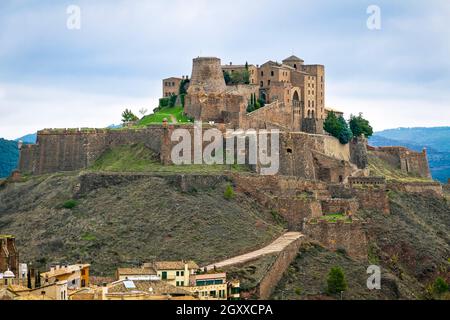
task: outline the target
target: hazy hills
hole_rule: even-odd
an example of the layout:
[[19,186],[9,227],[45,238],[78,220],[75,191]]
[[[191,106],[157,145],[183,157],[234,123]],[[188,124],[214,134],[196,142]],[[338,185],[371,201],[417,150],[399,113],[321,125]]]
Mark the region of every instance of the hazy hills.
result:
[[435,179],[445,183],[450,176],[450,127],[436,127],[432,128],[405,128],[391,129],[379,132],[376,132],[369,142],[372,146],[404,146],[416,151],[422,151],[423,148],[427,148],[431,171],[434,179]]

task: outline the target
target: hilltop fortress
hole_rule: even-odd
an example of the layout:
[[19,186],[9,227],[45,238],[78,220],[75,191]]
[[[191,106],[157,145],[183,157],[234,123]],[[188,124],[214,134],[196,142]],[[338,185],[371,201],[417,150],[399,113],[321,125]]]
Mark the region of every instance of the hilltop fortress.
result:
[[[217,175],[197,174],[175,174],[171,176],[154,173],[80,173],[78,188],[73,191],[75,198],[93,189],[108,185],[148,178],[153,175],[169,180],[183,191],[200,190],[217,186],[226,181],[268,209],[282,217],[291,231],[301,231],[310,239],[318,242],[330,250],[344,249],[350,257],[363,260],[367,259],[367,240],[364,227],[365,223],[356,216],[359,210],[368,210],[377,214],[390,215],[389,191],[428,194],[442,198],[442,185],[431,180],[426,151],[415,152],[402,147],[388,147],[374,148],[367,145],[367,139],[360,137],[345,145],[323,131],[323,123],[328,111],[325,107],[325,68],[321,65],[305,65],[303,60],[293,56],[280,63],[270,61],[260,66],[246,65],[222,65],[220,59],[208,57],[194,59],[191,77],[163,79],[163,97],[170,97],[177,94],[179,85],[189,79],[189,83],[184,100],[184,113],[191,118],[204,122],[203,129],[215,128],[224,133],[229,129],[279,129],[279,171],[277,175],[269,176],[258,175],[259,166],[252,166],[253,173],[239,173],[227,171]],[[87,169],[108,150],[123,145],[143,144],[157,154],[163,165],[172,165],[171,150],[177,142],[171,141],[172,133],[177,129],[185,129],[192,133],[195,127],[188,123],[170,123],[165,121],[143,127],[115,129],[46,129],[39,131],[36,145],[23,145],[21,149],[19,169],[21,173],[40,175],[50,173]],[[374,157],[394,168],[406,176],[417,177],[417,181],[389,181],[384,177],[371,175],[368,157]],[[280,256],[274,277],[268,277],[268,295],[299,250],[298,243]],[[224,74],[243,71],[249,71],[249,83],[226,84]],[[256,97],[264,102],[264,107],[248,111],[249,102],[254,101]],[[342,214],[342,219],[333,220],[336,214]]]
[[[205,128],[216,128],[224,132],[228,129],[279,129],[281,133],[279,157],[280,161],[279,175],[300,177],[304,179],[332,183],[347,183],[349,177],[360,177],[367,176],[367,141],[363,138],[354,140],[350,143],[342,146],[336,138],[324,133],[323,122],[328,111],[325,107],[325,68],[321,65],[304,65],[303,60],[293,56],[284,60],[282,64],[270,61],[260,66],[248,65],[244,66],[222,65],[220,59],[210,57],[193,59],[192,73],[185,98],[184,113],[194,119],[209,123]],[[19,170],[23,173],[42,174],[63,171],[72,171],[88,168],[108,149],[121,145],[142,143],[159,155],[162,163],[169,166],[172,162],[170,153],[174,144],[171,140],[172,132],[179,127],[192,131],[194,126],[187,124],[171,124],[166,123],[150,125],[144,128],[100,129],[45,129],[38,132],[37,145],[23,145],[20,155]],[[406,172],[416,174],[422,177],[430,177],[426,153],[418,153],[402,148],[379,148],[377,153]],[[224,72],[237,73],[243,69],[249,70],[249,84],[225,85]],[[180,84],[175,78],[163,79],[163,94],[171,96],[175,91],[173,87]],[[265,103],[264,107],[248,113],[247,106],[252,96],[258,97]]]
[[[239,187],[282,213],[293,229],[304,229],[303,220],[333,212],[353,212],[360,208],[375,209],[385,213],[389,213],[387,188],[418,192],[430,191],[441,196],[443,188],[435,182],[400,184],[387,184],[383,177],[370,176],[368,152],[405,174],[427,179],[430,175],[426,151],[419,153],[400,147],[371,148],[364,137],[355,138],[350,143],[343,145],[335,138],[323,132],[323,121],[327,111],[324,107],[325,95],[325,68],[319,65],[305,66],[302,60],[294,56],[284,60],[281,65],[270,61],[260,66],[223,66],[218,58],[197,58],[193,60],[192,74],[185,98],[184,113],[190,117],[204,122],[203,129],[215,128],[224,133],[229,129],[279,129],[279,171],[275,177],[233,177],[234,181],[240,181]],[[172,165],[171,151],[178,142],[171,141],[175,129],[185,129],[193,135],[194,128],[192,124],[166,123],[157,123],[141,128],[103,129],[46,129],[38,132],[37,145],[25,145],[21,148],[19,169],[21,173],[42,174],[64,171],[74,171],[89,168],[107,150],[122,145],[143,144],[158,155],[163,165]],[[250,73],[249,84],[239,84],[225,85],[224,72],[237,72],[243,68]],[[163,80],[163,95],[168,96],[173,95],[176,77]],[[252,96],[263,100],[268,104],[250,113],[247,108]],[[251,167],[256,174],[260,171],[260,167],[256,165]],[[295,196],[299,194],[308,195],[300,199]],[[164,95],[165,87],[171,88]]]

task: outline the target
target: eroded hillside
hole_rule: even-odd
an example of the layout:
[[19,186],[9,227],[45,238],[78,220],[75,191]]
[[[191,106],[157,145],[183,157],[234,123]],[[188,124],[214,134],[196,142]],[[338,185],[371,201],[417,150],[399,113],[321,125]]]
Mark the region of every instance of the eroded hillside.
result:
[[29,178],[24,182],[7,184],[0,188],[0,234],[15,234],[22,261],[33,262],[34,266],[43,267],[54,262],[69,263],[80,261],[92,263],[93,274],[111,276],[116,267],[131,265],[154,259],[192,259],[201,264],[236,255],[262,246],[277,237],[283,230],[273,219],[270,213],[247,197],[238,193],[230,200],[224,198],[227,181],[198,191],[183,192],[165,177],[150,176],[133,181],[94,187],[73,202],[73,209],[63,208],[67,201],[72,199],[79,183],[78,173],[68,174],[58,174]]
[[[421,299],[429,297],[428,289],[435,279],[440,276],[450,281],[450,237],[448,231],[450,227],[450,206],[448,200],[419,195],[390,192],[391,215],[386,215],[373,211],[361,211],[357,214],[367,222],[365,227],[368,236],[369,254],[369,261],[359,262],[350,258],[343,252],[330,252],[314,244],[305,244],[276,289],[273,298],[310,299],[339,298],[338,296],[329,296],[325,295],[327,274],[333,266],[338,266],[342,268],[346,276],[348,284],[348,289],[344,294],[344,299]],[[382,291],[369,291],[366,286],[367,277],[366,270],[369,265],[379,265],[382,270]]]

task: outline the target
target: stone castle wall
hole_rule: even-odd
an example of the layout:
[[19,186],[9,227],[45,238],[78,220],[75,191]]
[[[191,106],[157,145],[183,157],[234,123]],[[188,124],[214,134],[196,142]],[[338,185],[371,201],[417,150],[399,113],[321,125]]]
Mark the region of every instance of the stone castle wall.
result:
[[304,240],[304,238],[299,238],[284,249],[278,256],[273,264],[265,274],[263,278],[260,282],[257,288],[257,292],[259,299],[264,300],[269,299],[283,275],[289,267],[296,257],[299,251],[300,247]]
[[431,175],[428,162],[426,150],[422,152],[416,152],[406,148],[402,147],[377,147],[379,148],[370,147],[369,149],[371,153],[395,167],[405,172],[425,178],[431,178]]
[[243,115],[242,119],[241,124],[242,129],[266,129],[277,128],[286,131],[293,126],[292,106],[276,101],[271,104],[264,106],[264,107],[247,114]]
[[444,197],[443,189],[442,185],[437,182],[424,182],[410,183],[412,182],[393,183],[389,182],[387,186],[390,190],[401,192],[416,194],[428,195],[438,197]]
[[304,232],[309,238],[318,242],[326,248],[333,251],[340,249],[344,249],[349,256],[361,260],[367,260],[367,238],[363,226],[363,222],[354,220],[352,223],[340,221],[335,223],[324,221],[320,221],[316,223],[307,223]]
[[103,129],[81,130],[76,129],[70,130],[47,130],[38,131],[37,145],[24,145],[21,151],[19,166],[20,171],[27,173],[40,174],[50,173],[62,171],[73,171],[86,168],[94,163],[108,148],[112,148],[121,145],[142,143],[159,155],[161,148],[161,143],[164,130],[162,126],[156,126],[143,129],[129,129],[117,130]]

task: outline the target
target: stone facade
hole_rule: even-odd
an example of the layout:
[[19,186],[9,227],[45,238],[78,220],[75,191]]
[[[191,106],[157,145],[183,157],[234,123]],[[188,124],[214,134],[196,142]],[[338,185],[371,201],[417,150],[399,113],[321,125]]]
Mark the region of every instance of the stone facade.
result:
[[19,253],[16,247],[15,242],[15,238],[12,236],[4,235],[0,235],[0,272],[3,273],[9,269],[11,271],[17,276],[19,273]]
[[334,251],[343,249],[352,258],[360,260],[367,260],[367,238],[363,226],[364,223],[360,221],[355,220],[351,222],[338,221],[334,223],[325,221],[320,221],[316,223],[311,222],[307,224],[304,231],[307,236],[316,241],[328,249]]
[[425,178],[431,178],[431,175],[428,162],[426,149],[423,150],[423,152],[416,152],[411,150],[404,147],[380,147],[376,148],[372,147],[368,147],[371,153],[387,162],[394,167],[399,169],[406,173],[419,176]]
[[164,128],[161,126],[155,126],[142,129],[125,129],[121,130],[99,129],[82,130],[78,129],[64,129],[60,130],[46,129],[38,132],[37,144],[33,145],[23,145],[21,151],[19,166],[20,171],[26,173],[41,174],[58,172],[63,171],[73,171],[86,168],[91,165],[109,148],[121,145],[143,143],[157,154],[160,154],[162,138],[164,134]]
[[269,299],[278,283],[281,279],[283,275],[296,257],[299,251],[300,247],[304,240],[303,238],[299,238],[284,249],[277,257],[275,261],[267,271],[257,287],[257,294],[260,300],[265,300]]
[[163,93],[162,97],[166,97],[175,96],[179,94],[180,85],[183,79],[184,79],[184,75],[183,78],[173,77],[165,79],[162,80],[163,88]]
[[405,183],[404,182],[400,183],[391,182],[386,186],[391,190],[401,192],[426,195],[437,197],[442,197],[444,196],[443,192],[443,188],[441,184],[437,182],[419,182],[415,183],[411,182]]
[[[323,134],[323,123],[326,114],[325,107],[325,70],[323,65],[304,65],[302,60],[293,56],[280,63],[269,61],[260,66],[249,65],[248,70],[250,74],[250,85],[226,86],[223,76],[224,72],[240,72],[246,69],[245,65],[221,65],[220,59],[209,57],[201,57],[194,59],[193,64],[192,75],[185,106],[186,114],[198,120],[226,123],[230,122],[235,127],[244,127],[250,119],[245,119],[247,106],[253,95],[270,105],[276,102],[285,107],[282,113],[286,119],[280,120],[275,112],[265,112],[264,122],[270,123],[276,123],[288,131],[301,131],[312,133]],[[240,101],[236,96],[242,97]]]

